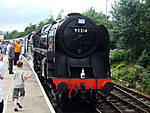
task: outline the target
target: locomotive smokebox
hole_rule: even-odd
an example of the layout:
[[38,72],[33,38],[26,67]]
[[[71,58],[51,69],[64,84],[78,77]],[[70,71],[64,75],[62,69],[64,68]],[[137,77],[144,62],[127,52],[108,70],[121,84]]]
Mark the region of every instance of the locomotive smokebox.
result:
[[71,57],[74,58],[83,58],[88,57],[88,56],[93,54],[93,52],[95,52],[97,44],[98,44],[99,40],[98,34],[98,30],[96,25],[92,20],[87,17],[80,15],[82,14],[76,13],[70,13],[69,15],[68,13],[68,17],[64,22],[63,20],[57,29],[56,36],[57,44],[55,45],[59,45],[57,47],[58,50],[63,51],[66,55]]
[[59,91],[61,92],[64,93],[68,90],[68,86],[66,82],[59,82],[57,85],[58,92]]
[[104,90],[105,92],[109,92],[113,90],[114,86],[112,82],[108,82],[104,84]]

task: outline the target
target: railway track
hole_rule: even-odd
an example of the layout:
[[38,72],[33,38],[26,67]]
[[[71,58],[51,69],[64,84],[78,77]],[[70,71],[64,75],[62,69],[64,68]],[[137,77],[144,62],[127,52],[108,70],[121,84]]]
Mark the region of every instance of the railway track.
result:
[[141,113],[150,113],[150,97],[144,95],[136,92],[127,88],[120,86],[115,84],[114,91],[111,93],[115,96],[119,96],[120,98],[128,103],[129,103],[130,106],[133,106],[134,109],[135,107],[137,111]]
[[97,105],[96,109],[98,113],[120,113],[120,111],[115,104],[113,104],[109,99],[105,99],[107,98],[102,94],[99,92],[98,99],[99,101]]
[[[123,113],[150,113],[150,97],[144,95],[136,92],[127,88],[114,84],[114,90],[110,93],[109,97],[109,101],[107,102],[108,104],[113,106],[114,110],[116,110],[116,112]],[[108,113],[105,110],[103,111],[106,113]],[[104,109],[103,107],[100,109]],[[110,112],[110,113],[114,113],[112,112],[114,111]]]

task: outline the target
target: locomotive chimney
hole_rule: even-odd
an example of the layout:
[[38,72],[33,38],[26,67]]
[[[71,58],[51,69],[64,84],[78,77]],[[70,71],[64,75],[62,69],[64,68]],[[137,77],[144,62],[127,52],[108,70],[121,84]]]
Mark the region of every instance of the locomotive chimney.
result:
[[79,13],[69,13],[68,16],[81,16],[81,14]]

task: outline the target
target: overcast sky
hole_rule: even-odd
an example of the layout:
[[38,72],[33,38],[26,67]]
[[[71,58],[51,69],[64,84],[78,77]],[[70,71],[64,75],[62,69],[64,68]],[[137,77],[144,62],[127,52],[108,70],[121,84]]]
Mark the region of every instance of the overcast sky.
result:
[[[25,27],[29,25],[30,23],[34,24],[38,24],[39,22],[44,20],[50,17],[50,13],[51,14],[55,17],[57,17],[58,13],[63,9],[64,11],[64,15],[66,15],[69,13],[73,12],[77,12],[81,13],[84,12],[91,7],[92,7],[97,10],[95,11],[106,13],[106,0],[0,0],[0,31],[11,31],[13,30],[24,31]],[[108,0],[108,12],[110,11],[111,5],[115,0]]]

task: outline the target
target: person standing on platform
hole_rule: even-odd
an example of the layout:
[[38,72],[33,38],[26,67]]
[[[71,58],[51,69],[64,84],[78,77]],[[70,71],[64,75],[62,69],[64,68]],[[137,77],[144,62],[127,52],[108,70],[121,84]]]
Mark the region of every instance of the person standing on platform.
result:
[[21,52],[20,41],[18,40],[14,47],[15,52],[15,56],[14,65],[16,65],[16,64],[19,59],[20,54]]
[[13,62],[15,58],[14,44],[13,40],[12,42],[11,40],[9,44],[10,44],[10,45],[8,49],[8,55],[9,67],[8,65],[9,74],[13,74]]
[[14,81],[13,96],[13,100],[15,103],[14,107],[14,111],[18,111],[18,107],[21,108],[22,108],[21,102],[23,99],[23,98],[25,95],[24,81],[28,79],[28,78],[32,76],[30,75],[26,76],[26,75],[23,69],[23,62],[22,61],[18,61],[17,64],[17,68],[18,68],[15,73],[14,76]]
[[3,44],[3,54],[6,55],[7,49],[7,45],[5,41]]
[[3,56],[4,55],[0,54],[0,113],[3,113],[4,102],[2,96],[2,91],[1,80],[3,80],[5,75],[5,65],[3,61]]

